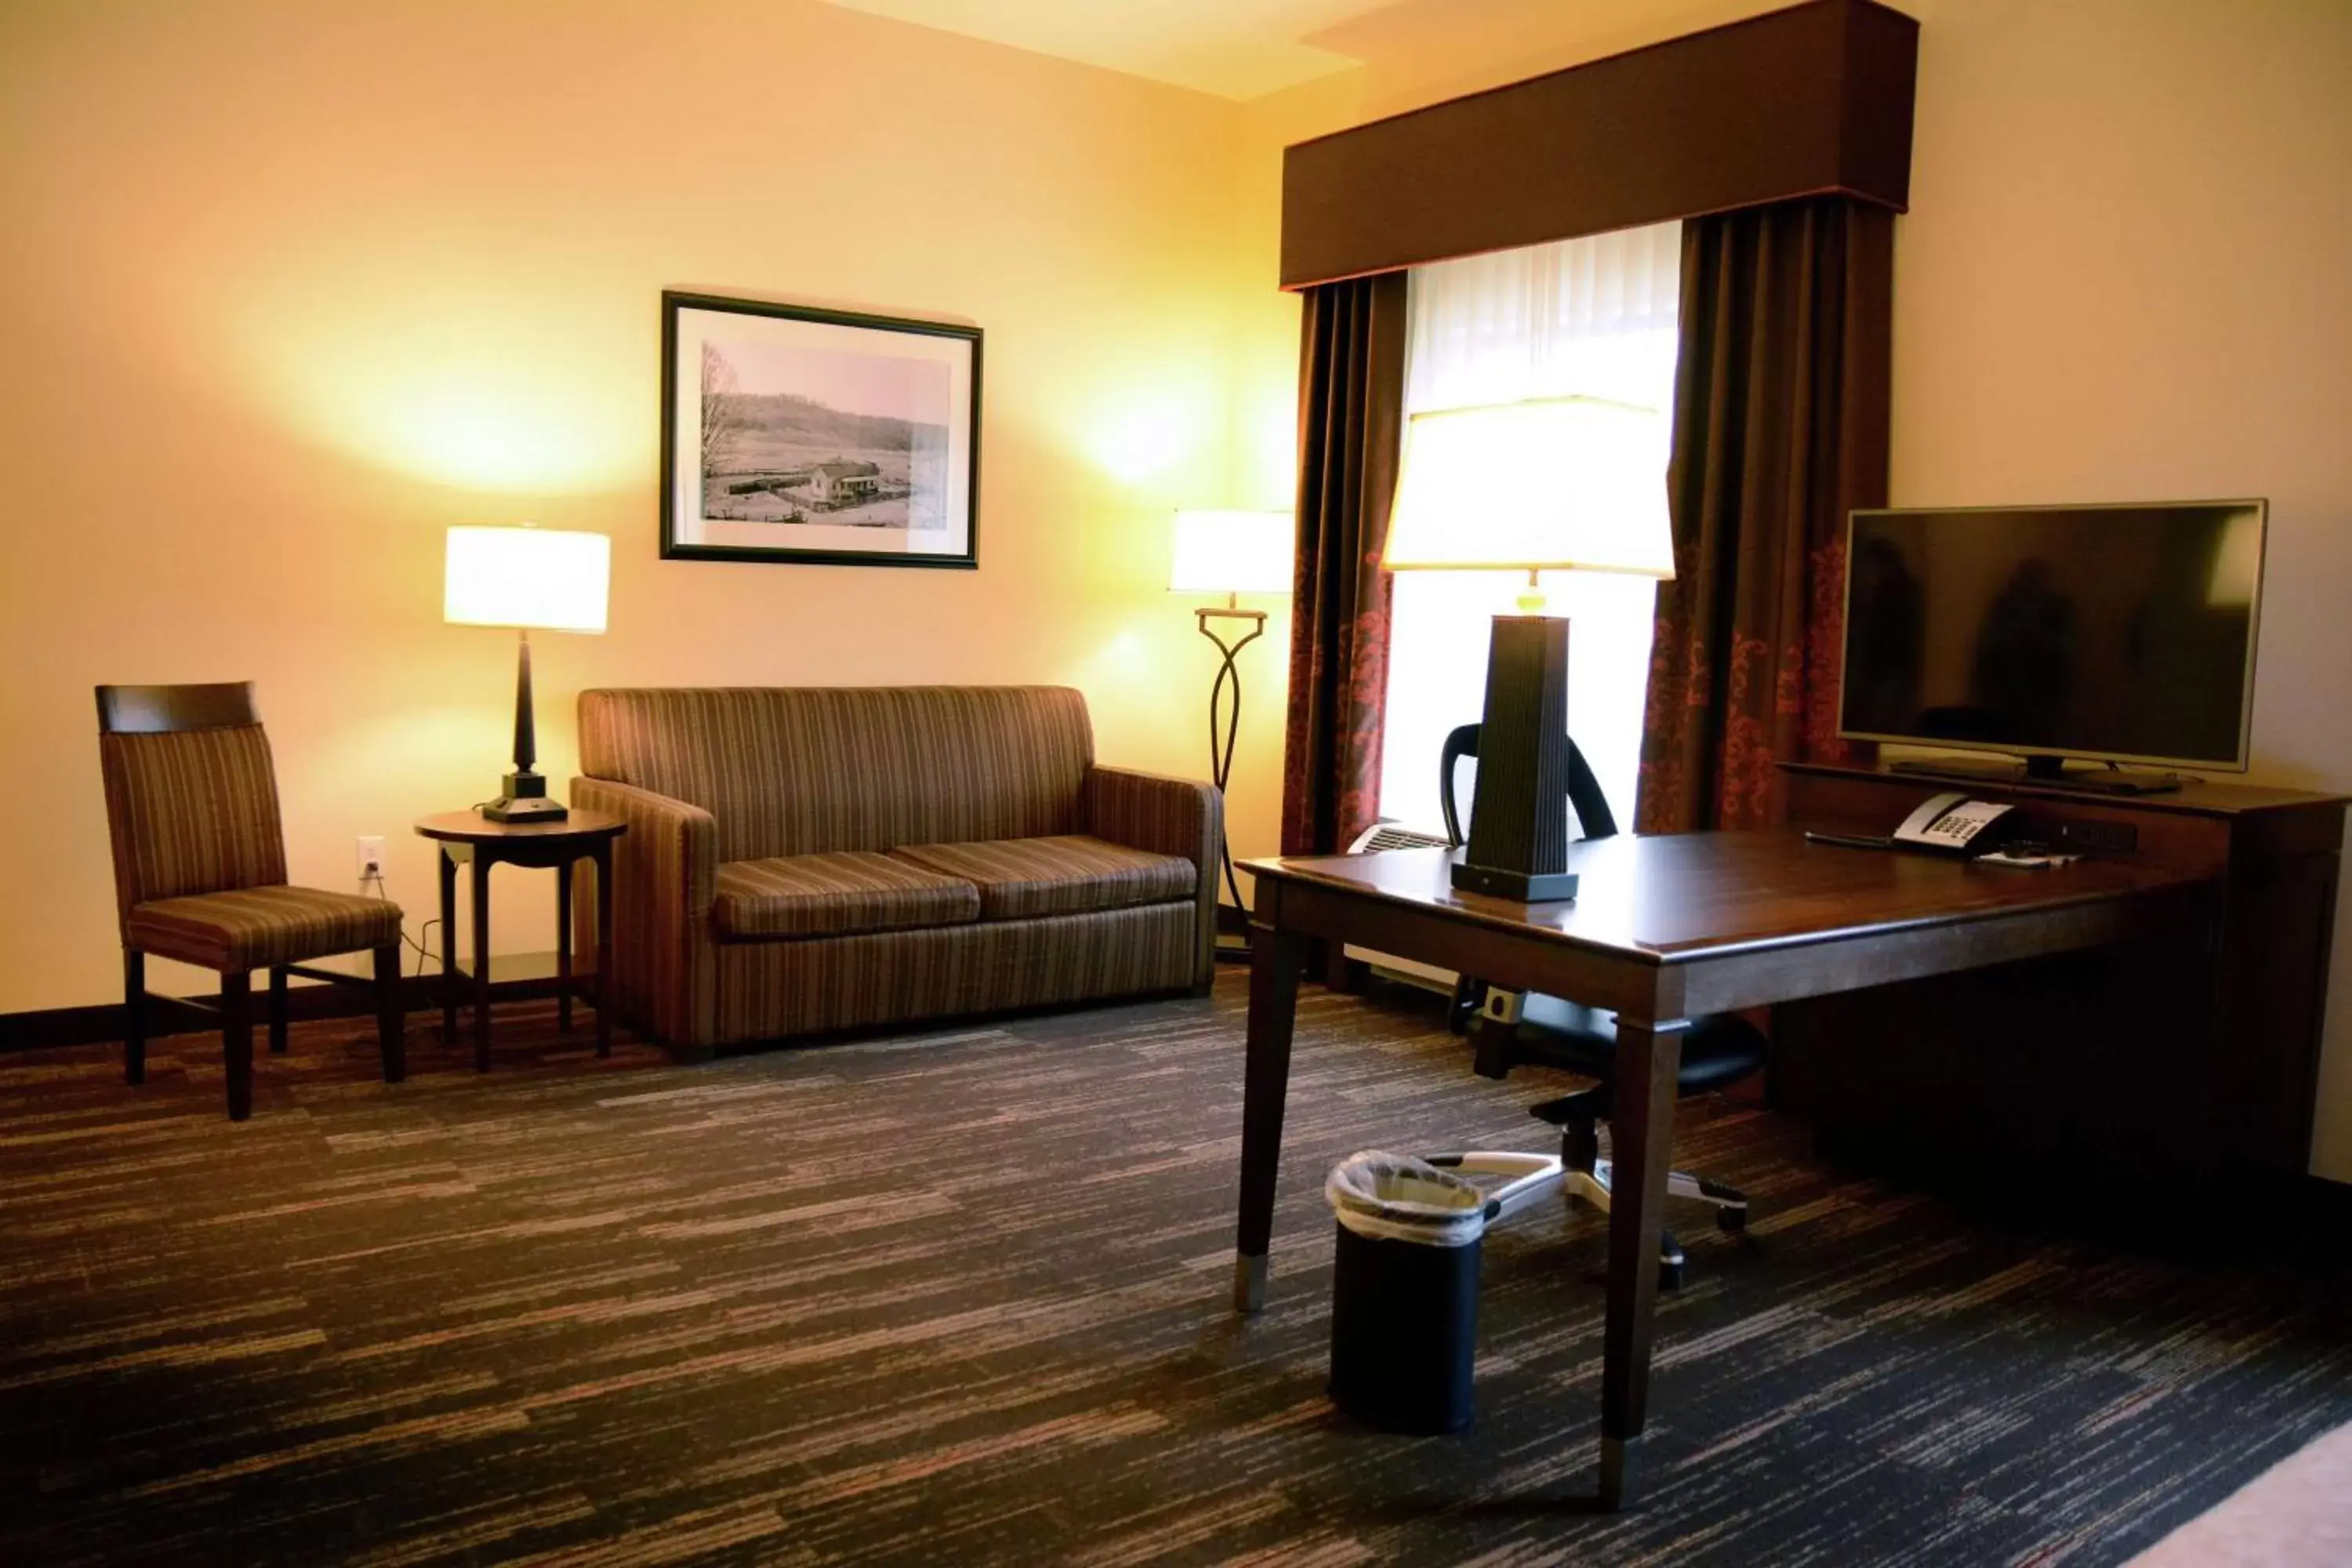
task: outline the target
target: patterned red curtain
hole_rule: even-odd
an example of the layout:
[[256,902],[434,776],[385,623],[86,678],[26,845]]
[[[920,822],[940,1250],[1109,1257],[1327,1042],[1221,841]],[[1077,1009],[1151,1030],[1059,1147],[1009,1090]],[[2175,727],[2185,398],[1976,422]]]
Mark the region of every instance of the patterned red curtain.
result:
[[1670,481],[1677,578],[1659,587],[1637,801],[1637,829],[1653,833],[1754,826],[1780,820],[1785,805],[1778,762],[1844,760],[1858,749],[1836,738],[1843,606],[1845,517],[1851,509],[1885,504],[1888,458],[1893,213],[1879,206],[1832,196],[1690,219],[1684,226],[1679,353]]
[[1381,563],[1395,484],[1402,427],[1407,274],[1398,271],[1319,286],[1306,292],[1303,319],[1297,537],[1281,844],[1285,855],[1317,854],[1342,850],[1377,816],[1391,584]]

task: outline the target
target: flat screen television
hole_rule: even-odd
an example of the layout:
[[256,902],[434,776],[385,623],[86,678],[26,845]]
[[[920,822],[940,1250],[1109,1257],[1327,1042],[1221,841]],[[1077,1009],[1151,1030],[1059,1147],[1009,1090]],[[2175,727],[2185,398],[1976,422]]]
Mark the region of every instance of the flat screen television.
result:
[[[2133,788],[2122,773],[2069,773],[2066,758],[2235,771],[2246,768],[2267,507],[2253,500],[2149,504],[1855,510],[1849,519],[1841,731],[1847,738],[2008,754],[2025,763],[2001,764],[2010,776]],[[1990,772],[1945,763],[1911,764],[1919,772]]]

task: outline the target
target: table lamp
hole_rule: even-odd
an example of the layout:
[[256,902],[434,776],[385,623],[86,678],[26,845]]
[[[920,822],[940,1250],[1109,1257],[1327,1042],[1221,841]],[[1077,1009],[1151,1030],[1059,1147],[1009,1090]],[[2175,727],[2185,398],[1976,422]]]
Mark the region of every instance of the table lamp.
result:
[[562,821],[567,808],[547,795],[546,779],[537,772],[529,633],[531,628],[601,634],[606,627],[611,541],[602,533],[540,529],[528,524],[518,527],[451,527],[447,532],[445,576],[445,623],[516,628],[520,637],[514,735],[514,771],[505,775],[499,797],[478,808],[489,820],[510,823]]
[[[1235,656],[1262,634],[1267,612],[1238,606],[1239,593],[1286,595],[1291,593],[1296,521],[1289,512],[1191,509],[1177,512],[1169,586],[1171,592],[1223,594],[1225,605],[1195,609],[1197,626],[1222,654],[1209,704],[1212,779],[1222,796],[1227,786],[1238,729],[1242,689]],[[1244,908],[1229,848],[1222,839],[1219,848],[1224,882],[1236,910]],[[1247,623],[1247,630],[1228,643],[1220,623]],[[1220,946],[1220,955],[1246,956],[1244,945]]]
[[1389,570],[1507,570],[1528,574],[1515,616],[1496,616],[1493,624],[1479,753],[1480,784],[1468,844],[1452,876],[1456,889],[1530,902],[1574,898],[1577,879],[1566,868],[1568,621],[1545,615],[1542,571],[1614,571],[1664,579],[1674,576],[1671,526],[1664,484],[1664,418],[1653,410],[1586,397],[1566,397],[1417,414],[1408,418],[1398,488],[1383,563]]

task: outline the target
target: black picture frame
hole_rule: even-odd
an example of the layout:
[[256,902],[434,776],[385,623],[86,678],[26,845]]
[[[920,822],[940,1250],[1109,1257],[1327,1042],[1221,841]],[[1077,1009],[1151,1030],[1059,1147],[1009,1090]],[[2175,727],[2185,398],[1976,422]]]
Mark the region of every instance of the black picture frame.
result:
[[[662,302],[660,553],[663,560],[831,565],[899,566],[977,570],[982,330],[974,325],[849,311],[665,289]],[[946,424],[947,488],[953,500],[943,509],[944,542],[961,549],[883,548],[927,531],[908,523],[828,523],[803,510],[811,503],[753,475],[768,507],[783,505],[798,515],[784,519],[730,519],[708,517],[706,444],[712,438],[709,413],[697,431],[698,451],[681,459],[681,352],[693,347],[680,329],[686,312],[786,321],[841,331],[840,342],[825,353],[856,353],[856,333],[903,334],[961,345],[961,354],[947,353],[950,405],[961,403],[961,416]],[[808,465],[810,474],[824,468],[863,468],[833,482],[892,486],[872,457]],[[745,527],[795,529],[814,522],[822,533],[809,543],[749,542],[741,536]],[[910,433],[904,509],[910,517],[915,508],[914,447]],[[871,530],[877,542],[874,549],[850,547],[856,534]],[[820,406],[820,413],[870,423],[871,417]],[[887,510],[890,497],[851,509],[853,512]],[[693,507],[682,516],[683,489],[690,476]],[[696,384],[707,391],[711,383],[706,367]],[[733,533],[735,538],[712,539],[714,530]],[[831,334],[810,334],[820,342]]]

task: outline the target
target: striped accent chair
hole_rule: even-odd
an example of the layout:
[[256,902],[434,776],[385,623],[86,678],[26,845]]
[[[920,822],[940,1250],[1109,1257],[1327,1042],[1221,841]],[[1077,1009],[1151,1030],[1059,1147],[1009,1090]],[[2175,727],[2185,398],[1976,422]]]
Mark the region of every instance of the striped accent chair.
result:
[[574,805],[627,818],[631,831],[615,845],[615,921],[608,987],[619,1015],[689,1058],[723,1046],[915,1019],[1206,988],[1212,974],[1222,800],[1210,785],[1096,765],[1084,697],[1068,688],[591,689],[579,699],[583,776],[571,784]]
[[351,977],[305,967],[304,961],[360,950],[373,951],[383,1074],[388,1083],[404,1077],[403,1023],[398,994],[402,910],[387,900],[289,886],[272,758],[248,683],[98,688],[100,745],[124,958],[127,1080],[143,1082],[148,1015],[145,963],[151,953],[219,973],[228,1115],[243,1121],[250,1113],[252,1076],[250,971],[268,969],[269,1047],[276,1055],[286,1051],[289,975],[347,982]]

